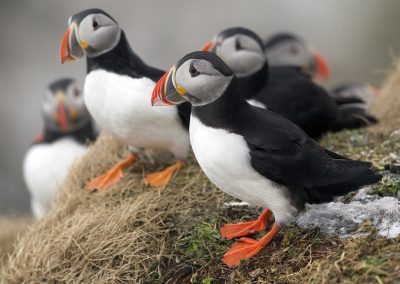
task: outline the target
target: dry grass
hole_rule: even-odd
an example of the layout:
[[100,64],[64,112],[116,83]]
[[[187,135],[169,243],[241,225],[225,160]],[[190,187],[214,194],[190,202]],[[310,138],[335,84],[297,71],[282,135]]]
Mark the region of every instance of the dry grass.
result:
[[[126,154],[126,149],[104,135],[91,149],[84,159],[72,170],[55,209],[42,221],[32,226],[31,230],[20,241],[17,250],[9,262],[7,268],[2,270],[2,277],[8,283],[36,282],[45,281],[50,283],[54,282],[83,283],[93,282],[100,283],[113,283],[140,282],[144,279],[159,278],[163,267],[174,260],[171,249],[175,239],[181,235],[184,229],[190,227],[205,215],[212,216],[212,211],[221,206],[225,197],[210,184],[192,159],[187,166],[168,188],[158,190],[145,187],[142,182],[143,168],[155,170],[152,166],[138,163],[118,185],[108,191],[89,194],[82,190],[84,184],[91,178],[109,168],[113,163]],[[165,165],[165,161],[162,157],[158,164]]]
[[[44,220],[31,226],[28,232],[21,237],[15,250],[6,265],[2,267],[0,277],[4,283],[206,283],[250,283],[256,281],[260,283],[335,283],[336,279],[350,283],[374,283],[369,281],[377,277],[386,283],[392,283],[400,278],[393,271],[398,271],[399,239],[390,241],[378,238],[368,241],[361,239],[344,242],[335,237],[324,236],[316,229],[301,229],[295,226],[285,228],[264,251],[236,269],[229,269],[219,260],[232,242],[220,240],[217,228],[223,223],[255,218],[257,211],[251,208],[225,208],[222,204],[230,198],[214,187],[203,174],[193,158],[189,159],[188,166],[179,172],[171,185],[164,189],[151,189],[142,185],[143,169],[150,170],[157,169],[142,158],[119,184],[110,190],[89,194],[82,190],[86,181],[108,168],[117,160],[127,154],[126,149],[107,136],[102,136],[85,157],[73,168],[54,209]],[[347,132],[338,137],[338,145],[346,145],[345,140],[360,136],[359,132]],[[160,155],[156,165],[165,165],[168,157]],[[338,263],[347,264],[341,267],[337,270]],[[370,142],[377,143],[377,137]],[[343,251],[346,258],[342,259]],[[354,144],[355,149],[360,145]]]
[[6,217],[4,216],[0,218],[0,268],[5,261],[6,261],[8,254],[12,253],[14,245],[17,240],[18,236],[25,232],[27,230],[28,226],[32,221],[32,220],[26,217],[14,217],[16,216]]
[[376,127],[372,128],[379,131],[389,132],[400,128],[400,117],[399,113],[400,109],[400,61],[396,61],[394,65],[394,69],[390,73],[383,85],[382,92],[381,96],[378,98],[371,111],[373,115],[375,115],[379,120],[380,122]]
[[[224,208],[223,203],[231,199],[213,186],[204,175],[192,156],[189,160],[187,167],[180,171],[170,185],[164,189],[151,189],[143,185],[144,168],[148,172],[164,167],[169,159],[163,155],[157,155],[156,164],[152,166],[143,156],[118,185],[107,191],[90,194],[83,190],[83,186],[93,177],[103,172],[128,153],[126,149],[104,134],[71,172],[54,209],[44,220],[31,226],[27,234],[22,235],[7,264],[1,267],[0,276],[2,283],[213,283],[399,283],[400,238],[389,240],[378,238],[373,232],[368,239],[341,240],[335,237],[324,236],[316,229],[301,229],[295,226],[285,228],[264,251],[236,269],[229,269],[221,263],[220,258],[232,242],[220,240],[217,228],[223,223],[255,218],[257,210],[246,208]],[[355,158],[371,160],[377,168],[395,171],[398,163],[387,158],[391,153],[400,151],[400,135],[389,138],[385,133],[400,127],[399,109],[400,67],[388,78],[383,95],[375,107],[374,112],[383,122],[371,132],[367,130],[344,132],[327,136],[323,141],[325,146]],[[381,184],[382,188],[390,188],[384,192],[394,192],[391,185]]]
[[355,283],[400,283],[400,238],[392,239],[377,238],[373,233],[369,237],[352,239],[346,241],[342,249],[337,251],[326,259],[320,262],[313,262],[311,269],[312,273],[306,278],[308,283],[346,283],[350,284]]

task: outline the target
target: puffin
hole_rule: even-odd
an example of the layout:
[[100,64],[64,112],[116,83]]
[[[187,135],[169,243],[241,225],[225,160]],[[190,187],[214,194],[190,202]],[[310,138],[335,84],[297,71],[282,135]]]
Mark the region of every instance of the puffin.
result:
[[[332,201],[335,197],[354,191],[365,185],[373,184],[381,179],[381,175],[374,172],[369,162],[357,161],[347,158],[322,147],[295,124],[272,111],[251,105],[245,99],[244,90],[239,87],[240,81],[231,68],[217,55],[209,52],[197,51],[188,54],[179,60],[174,66],[157,84],[152,95],[152,104],[169,106],[187,101],[191,103],[192,107],[189,131],[192,148],[199,165],[210,180],[219,188],[229,195],[251,204],[265,209],[257,220],[236,224],[228,224],[221,227],[220,232],[222,237],[229,239],[240,238],[224,255],[223,262],[231,267],[239,266],[240,261],[248,259],[256,254],[271,241],[284,225],[292,221],[304,208],[306,203],[322,203]],[[274,222],[269,232],[258,240],[246,236],[265,230],[268,219],[274,215]]]
[[33,214],[36,219],[41,219],[51,207],[58,191],[58,187],[64,180],[72,164],[86,152],[88,143],[94,141],[97,135],[89,113],[84,105],[82,92],[77,83],[74,79],[66,78],[62,78],[49,84],[46,90],[42,103],[43,131],[36,138],[25,155],[23,163],[23,174],[26,185],[31,195],[31,209]]
[[339,106],[340,109],[344,112],[348,111],[351,115],[361,117],[368,117],[369,121],[379,122],[376,118],[369,114],[369,112],[375,101],[381,94],[381,90],[369,84],[363,83],[358,83],[355,82],[342,84],[336,86],[331,89],[330,93],[332,97]]
[[298,35],[287,32],[279,32],[269,37],[263,42],[265,54],[268,59],[270,66],[290,66],[299,68],[299,70],[308,74],[317,82],[323,82],[329,79],[330,73],[328,62],[324,56],[314,45]]
[[224,30],[215,36],[213,40],[203,46],[202,50],[212,52],[221,57],[236,74],[248,102],[259,107],[266,108],[281,115],[295,123],[314,139],[318,139],[327,132],[362,127],[374,122],[365,117],[356,117],[341,110],[326,90],[314,82],[309,74],[302,71],[301,67],[291,66],[270,66],[265,54],[263,42],[257,34],[247,28],[237,27]]
[[99,9],[82,10],[71,17],[68,22],[69,26],[61,42],[60,55],[62,63],[78,59],[86,56],[87,70],[84,87],[84,101],[88,110],[101,129],[109,133],[116,139],[129,147],[130,153],[126,158],[119,162],[105,173],[91,180],[86,186],[86,190],[91,192],[109,188],[118,182],[124,175],[124,170],[133,164],[137,158],[137,153],[143,149],[160,149],[168,151],[174,155],[176,162],[162,171],[150,174],[145,177],[145,183],[150,186],[157,187],[165,187],[172,178],[175,172],[183,167],[190,146],[188,131],[190,112],[190,104],[183,104],[164,111],[151,107],[150,97],[155,84],[165,72],[147,65],[131,48],[124,32],[114,18],[104,11]]

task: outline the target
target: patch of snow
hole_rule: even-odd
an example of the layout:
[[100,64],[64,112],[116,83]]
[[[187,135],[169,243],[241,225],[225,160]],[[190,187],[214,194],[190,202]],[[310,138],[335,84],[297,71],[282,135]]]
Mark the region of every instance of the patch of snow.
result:
[[329,234],[335,234],[341,237],[348,237],[355,234],[359,234],[357,230],[364,220],[370,220],[371,224],[379,231],[379,235],[389,238],[394,238],[400,235],[400,199],[393,197],[382,197],[374,195],[369,195],[367,189],[363,188],[356,194],[350,203],[344,203],[340,201],[314,205],[308,205],[306,210],[299,215],[296,220],[297,225],[304,228],[307,227],[316,226],[320,228],[322,232]]

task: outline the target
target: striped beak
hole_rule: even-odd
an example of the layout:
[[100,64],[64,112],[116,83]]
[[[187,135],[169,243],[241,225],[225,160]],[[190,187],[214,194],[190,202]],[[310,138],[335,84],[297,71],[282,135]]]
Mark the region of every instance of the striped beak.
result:
[[57,100],[57,121],[59,124],[61,130],[65,132],[68,130],[68,121],[66,113],[66,108],[64,103],[65,97],[64,99],[64,94],[59,94]]
[[330,73],[329,66],[326,59],[325,58],[319,51],[313,48],[311,51],[312,56],[315,63],[316,69],[316,79],[320,81],[326,81],[329,77]]
[[180,86],[176,86],[175,79],[176,69],[174,66],[170,71],[166,72],[157,83],[153,91],[151,99],[152,106],[168,106],[180,104],[186,101],[184,97],[186,90]]
[[62,63],[64,63],[68,61],[72,61],[80,58],[84,56],[84,51],[82,45],[79,40],[77,35],[77,31],[78,27],[75,23],[72,23],[69,27],[64,36],[61,42],[60,51],[60,58]]
[[208,42],[202,47],[201,51],[204,51],[211,52],[215,45],[213,40]]

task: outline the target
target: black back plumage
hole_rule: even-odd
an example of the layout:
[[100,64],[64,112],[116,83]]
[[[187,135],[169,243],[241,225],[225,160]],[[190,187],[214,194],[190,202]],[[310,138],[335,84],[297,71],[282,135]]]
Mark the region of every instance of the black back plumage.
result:
[[[121,31],[121,35],[119,43],[109,52],[93,58],[87,57],[87,73],[99,69],[101,69],[121,75],[125,75],[136,79],[146,77],[156,82],[164,75],[165,71],[152,67],[144,63],[139,56],[134,53],[129,44],[123,31]],[[183,125],[187,130],[189,127],[191,106],[188,102],[177,107],[179,116]],[[150,102],[150,94],[149,96],[149,104]]]
[[236,134],[243,136],[249,148],[252,167],[265,177],[288,188],[292,198],[299,207],[304,206],[304,202],[317,203],[329,201],[335,196],[356,190],[362,186],[373,183],[379,180],[381,176],[371,171],[371,163],[351,160],[323,148],[292,122],[271,111],[251,106],[244,101],[237,82],[233,81],[225,93],[218,99],[209,105],[198,107],[193,107],[193,114],[201,120],[205,125],[215,128],[221,128]]
[[368,103],[361,98],[356,92],[354,95],[346,96],[340,95],[343,91],[348,91],[350,87],[356,86],[361,88],[364,87],[362,84],[352,83],[337,86],[330,91],[331,96],[340,109],[340,124],[335,125],[335,130],[341,130],[343,124],[350,128],[359,128],[371,124],[375,124],[379,121],[374,116],[368,113]]
[[[306,132],[312,138],[317,139],[326,132],[331,131],[339,131],[345,129],[353,129],[362,127],[374,122],[375,120],[366,113],[353,112],[339,107],[326,90],[313,82],[310,76],[297,67],[285,66],[273,66],[269,68],[268,77],[264,79],[257,78],[265,83],[258,89],[254,91],[253,84],[260,84],[255,79],[243,78],[238,79],[243,90],[251,90],[246,94],[246,99],[255,99],[266,105],[268,109],[288,119],[293,122]],[[258,72],[266,72],[262,70]]]
[[263,87],[253,95],[253,98],[265,104],[268,109],[281,115],[298,125],[302,129],[310,136],[317,139],[323,134],[331,130],[339,115],[337,106],[324,89],[312,82],[311,77],[304,73],[299,68],[293,67],[270,67],[269,77]]

